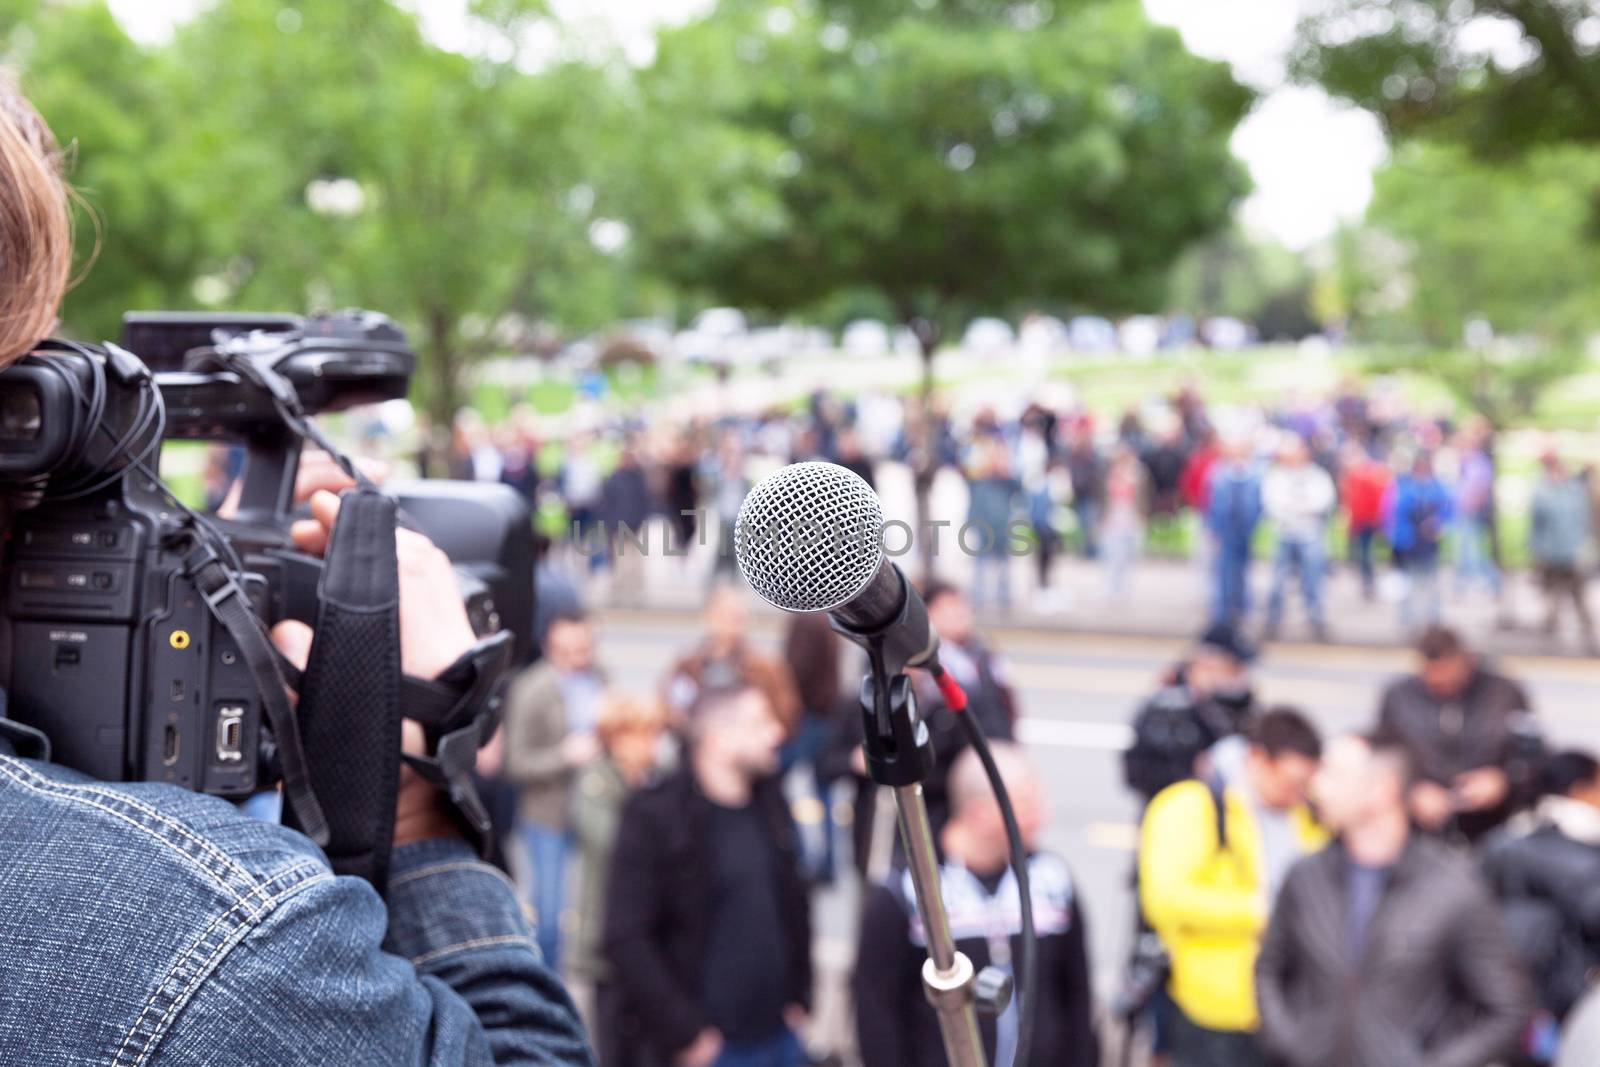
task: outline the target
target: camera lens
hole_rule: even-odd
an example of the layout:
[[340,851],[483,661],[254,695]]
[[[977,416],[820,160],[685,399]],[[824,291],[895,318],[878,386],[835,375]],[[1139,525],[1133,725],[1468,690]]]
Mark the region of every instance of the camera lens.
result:
[[0,441],[14,441],[35,440],[40,436],[42,417],[40,396],[34,389],[24,387],[0,391]]

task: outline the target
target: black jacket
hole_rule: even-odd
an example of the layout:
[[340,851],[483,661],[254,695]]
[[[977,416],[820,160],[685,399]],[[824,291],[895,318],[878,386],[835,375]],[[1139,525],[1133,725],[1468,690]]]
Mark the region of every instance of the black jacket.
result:
[[1468,861],[1432,839],[1414,836],[1392,871],[1367,933],[1365,955],[1358,969],[1349,967],[1346,950],[1347,856],[1338,842],[1294,865],[1278,897],[1257,963],[1257,993],[1263,1044],[1288,1067],[1484,1067],[1513,1052],[1533,1009],[1532,998],[1492,898]]
[[[609,1046],[617,1050],[606,1067],[653,1067],[671,1063],[675,1054],[690,1045],[707,1023],[701,998],[704,987],[707,942],[715,916],[711,913],[709,820],[710,804],[688,770],[683,770],[634,795],[624,809],[617,837],[606,898],[604,950],[614,976],[605,1023]],[[777,886],[789,961],[788,1001],[809,1008],[811,986],[809,897],[799,872],[796,833],[777,780],[759,782],[753,800],[765,812],[779,851]]]
[[1448,786],[1458,774],[1490,765],[1506,772],[1512,790],[1503,806],[1489,811],[1463,813],[1455,818],[1457,832],[1473,842],[1506,820],[1514,811],[1531,803],[1537,793],[1534,771],[1542,751],[1526,693],[1518,683],[1480,666],[1474,670],[1459,699],[1443,702],[1428,691],[1418,676],[1407,676],[1392,683],[1383,694],[1379,721],[1401,733],[1412,752],[1419,777]]
[[[866,1067],[944,1067],[947,1061],[936,1016],[925,995],[920,973],[927,953],[907,874],[897,871],[889,885],[873,888],[866,902],[853,986],[861,1058]],[[1092,991],[1082,911],[1066,864],[1051,854],[1036,854],[1030,858],[1030,877],[1038,939],[1039,974],[1033,1045],[1028,1067],[1097,1067],[1100,1049],[1091,1020]],[[958,867],[945,867],[941,884],[957,946],[979,970],[996,961],[991,946],[997,920],[1006,934],[1004,953],[1021,965],[1020,921],[1013,902],[1007,910],[999,894],[1016,895],[1009,874],[996,895],[990,896],[971,874]],[[980,1014],[987,1057],[995,1063],[995,1020]]]
[[1600,813],[1576,801],[1554,798],[1524,825],[1515,824],[1489,841],[1481,857],[1485,875],[1500,905],[1517,952],[1538,986],[1542,1006],[1560,1020],[1589,989],[1591,972],[1600,967],[1600,833]]

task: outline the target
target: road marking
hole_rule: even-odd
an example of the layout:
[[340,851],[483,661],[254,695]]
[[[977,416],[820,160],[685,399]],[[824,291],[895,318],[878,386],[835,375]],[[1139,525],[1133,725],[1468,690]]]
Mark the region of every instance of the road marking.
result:
[[1092,848],[1122,852],[1133,852],[1138,850],[1140,831],[1138,825],[1130,823],[1091,822],[1087,825],[1084,831],[1087,842]]
[[1064,721],[1052,719],[1024,718],[1018,724],[1019,740],[1027,744],[1055,747],[1088,749],[1103,751],[1122,751],[1129,747],[1133,737],[1132,729],[1125,724],[1081,721]]

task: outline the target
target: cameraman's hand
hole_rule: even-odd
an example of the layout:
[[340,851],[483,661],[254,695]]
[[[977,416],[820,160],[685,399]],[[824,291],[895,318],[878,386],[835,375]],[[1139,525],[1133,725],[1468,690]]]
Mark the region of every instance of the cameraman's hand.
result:
[[[428,538],[414,531],[401,529],[396,532],[400,597],[400,636],[402,667],[406,674],[421,679],[433,679],[478,641],[472,629],[450,560]],[[296,522],[291,531],[296,548],[314,555],[324,554],[341,502],[332,492],[320,491],[312,495],[310,502],[313,519]]]
[[[402,670],[413,677],[432,679],[476,643],[448,558],[422,534],[399,529],[396,542],[399,574]],[[445,809],[436,787],[402,764],[397,801],[394,842],[396,846],[433,838],[458,836],[460,831]],[[291,535],[300,550],[321,555],[339,509],[339,498],[323,490],[311,496],[313,519],[296,523]],[[289,660],[303,669],[308,660],[313,634],[310,627],[298,621],[286,621],[273,628],[273,641]],[[425,740],[421,725],[409,720],[402,722],[402,751],[415,754],[425,753]]]

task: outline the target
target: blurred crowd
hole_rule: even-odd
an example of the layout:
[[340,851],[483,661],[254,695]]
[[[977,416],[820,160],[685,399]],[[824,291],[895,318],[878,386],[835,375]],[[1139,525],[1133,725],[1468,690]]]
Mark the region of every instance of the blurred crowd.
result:
[[1589,993],[1600,951],[1593,908],[1600,862],[1600,767],[1589,752],[1548,750],[1526,690],[1444,627],[1427,627],[1416,643],[1417,671],[1390,683],[1378,698],[1369,729],[1325,743],[1314,724],[1295,707],[1258,707],[1250,681],[1256,649],[1227,624],[1214,624],[1139,713],[1124,761],[1125,781],[1144,802],[1136,877],[1140,925],[1114,1014],[1174,1067],[1454,1064],[1465,1066],[1593,1063],[1600,1054],[1600,1001]]
[[[1585,590],[1596,562],[1595,519],[1600,483],[1549,446],[1541,450],[1531,492],[1515,494],[1516,514],[1503,513],[1497,436],[1485,420],[1428,417],[1408,408],[1391,388],[1349,379],[1327,397],[1285,399],[1269,409],[1212,411],[1197,387],[1115,416],[1069,403],[1019,402],[1009,410],[936,398],[927,416],[913,400],[867,392],[847,399],[820,391],[796,408],[677,422],[632,420],[543,441],[532,413],[519,410],[495,427],[466,411],[446,438],[427,436],[417,464],[428,474],[506,482],[525,494],[538,510],[546,536],[567,555],[574,582],[605,578],[619,601],[644,596],[648,554],[703,561],[713,582],[733,573],[732,527],[745,492],[755,480],[784,463],[817,458],[844,465],[874,484],[883,464],[903,464],[923,502],[941,471],[959,471],[966,488],[966,525],[942,531],[924,526],[918,545],[929,572],[935,551],[969,555],[974,603],[1004,614],[1015,608],[1013,556],[1029,556],[1028,610],[1052,614],[1068,607],[1058,580],[1065,555],[1096,562],[1113,599],[1125,596],[1141,559],[1152,554],[1192,558],[1207,585],[1210,620],[1248,626],[1267,639],[1279,634],[1295,601],[1313,637],[1329,635],[1326,586],[1336,566],[1348,567],[1367,599],[1393,604],[1403,631],[1414,633],[1440,620],[1446,584],[1457,598],[1486,597],[1501,624],[1511,626],[1509,561],[1527,559],[1545,594],[1544,627],[1555,637],[1569,613],[1587,650],[1597,647]],[[1271,574],[1265,604],[1251,603],[1252,571],[1260,566]]]
[[[968,592],[937,579],[922,586],[945,666],[963,685],[994,749],[1024,837],[1040,951],[1033,1064],[1093,1067],[1120,1047],[1174,1067],[1592,1064],[1600,1053],[1600,1006],[1589,991],[1600,970],[1600,766],[1587,752],[1548,752],[1526,690],[1444,627],[1427,626],[1416,641],[1416,670],[1376,693],[1371,730],[1326,741],[1300,710],[1258,705],[1252,680],[1258,650],[1237,627],[1215,620],[1136,711],[1122,769],[1143,808],[1135,893],[1140,919],[1123,985],[1107,1005],[1094,995],[1085,903],[1065,859],[1040,845],[1049,809],[1038,772],[1014,738],[1022,712],[1004,658],[979,629]],[[776,651],[751,638],[748,591],[728,582],[711,590],[701,626],[650,694],[618,689],[596,651],[595,621],[572,603],[546,619],[542,659],[512,683],[502,734],[480,765],[499,807],[507,854],[536,916],[541,950],[571,981],[603,1065],[666,1064],[696,1067],[846,1062],[907,1067],[945,1063],[939,1027],[921,984],[927,942],[888,806],[864,772],[854,681],[861,666],[820,615],[789,616]],[[938,760],[924,791],[941,860],[941,889],[957,944],[977,964],[1012,972],[1021,953],[1021,906],[999,810],[976,758],[929,677],[912,674]],[[813,901],[838,879],[860,881],[854,974],[848,985],[853,1034],[814,1024]],[[990,1062],[1007,1064],[1019,1022],[1015,1005],[981,1023]]]

